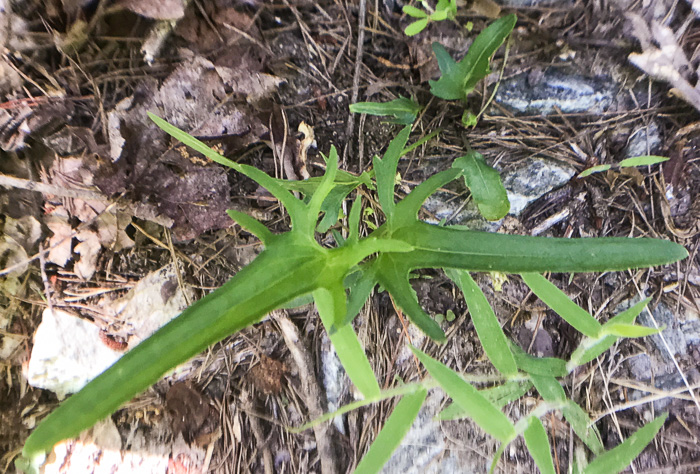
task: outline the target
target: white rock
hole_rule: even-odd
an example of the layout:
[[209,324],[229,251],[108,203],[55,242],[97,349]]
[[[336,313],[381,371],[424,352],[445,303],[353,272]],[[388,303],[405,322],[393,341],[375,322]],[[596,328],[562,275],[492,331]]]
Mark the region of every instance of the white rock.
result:
[[91,323],[65,311],[47,308],[43,313],[42,320],[34,337],[34,343],[27,374],[29,384],[35,387],[51,390],[61,398],[80,389],[90,380],[110,366],[120,357],[121,353],[113,350],[105,345],[99,338],[99,328]]
[[[43,314],[43,320],[36,332],[27,375],[29,385],[54,391],[61,399],[67,394],[76,392],[120,358],[125,353],[112,350],[102,342],[99,336],[100,330],[96,325],[64,311],[46,309]],[[174,265],[169,265],[147,275],[124,297],[102,310],[107,314],[114,314],[114,321],[123,328],[115,334],[128,339],[128,349],[132,348],[179,314],[187,305],[188,297],[191,302],[193,297],[191,288],[179,288]]]

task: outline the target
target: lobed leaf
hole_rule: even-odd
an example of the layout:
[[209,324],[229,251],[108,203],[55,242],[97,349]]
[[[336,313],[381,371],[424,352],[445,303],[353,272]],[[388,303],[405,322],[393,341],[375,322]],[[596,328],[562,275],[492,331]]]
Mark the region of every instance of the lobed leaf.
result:
[[[584,337],[572,354],[570,360],[567,364],[567,369],[569,372],[581,365],[585,364],[598,357],[607,350],[617,341],[618,337],[613,335],[606,335],[599,338],[594,338]],[[625,323],[630,324],[634,322],[636,318],[652,299],[647,298],[609,320],[603,327],[603,332],[608,324],[619,323]]]
[[[531,387],[532,383],[521,381],[509,381],[500,385],[490,388],[478,391],[495,406],[500,409],[509,403],[517,400],[524,396]],[[467,418],[468,414],[456,403],[451,403],[438,414],[435,418],[441,421],[455,420],[460,419]]]
[[522,349],[511,341],[507,341],[509,347],[519,369],[531,375],[540,375],[558,377],[566,376],[568,372],[565,361],[559,358],[547,357],[535,357],[528,354]]
[[605,326],[604,325],[603,334],[618,337],[633,338],[649,336],[661,332],[665,328],[659,328],[659,329],[633,324],[617,323],[613,323]]
[[421,268],[459,268],[471,271],[499,271],[507,273],[542,272],[600,272],[667,264],[687,257],[685,248],[672,242],[654,239],[639,238],[631,239],[625,238],[571,239],[499,234],[442,227],[415,221],[409,225],[393,228],[386,224],[378,230],[378,234],[401,240],[415,248],[412,252],[391,257],[409,270]]
[[237,163],[222,156],[218,153],[199,140],[169,123],[152,113],[148,112],[149,117],[156,125],[174,138],[178,140],[204,155],[217,163],[231,168],[250,178],[273,194],[287,210],[294,225],[301,225],[306,221],[307,217],[303,204],[293,195],[282,186],[276,180],[257,168],[250,166]]
[[164,373],[202,351],[210,345],[260,320],[265,314],[287,302],[312,291],[318,284],[317,280],[309,275],[321,275],[326,265],[324,251],[317,245],[309,245],[296,234],[288,233],[276,237],[250,265],[246,266],[221,287],[193,304],[174,319],[130,351],[104,372],[90,382],[81,390],[67,399],[43,421],[29,437],[24,446],[23,455],[27,460],[46,454],[58,441],[75,436],[85,429],[114,412],[122,404],[157,381]]
[[566,419],[579,438],[589,447],[594,454],[598,454],[604,450],[598,431],[592,424],[591,420],[585,412],[578,404],[567,398],[565,393],[559,382],[553,376],[539,375],[531,375],[531,379],[537,390],[545,401],[556,404],[562,407],[562,411]]
[[376,156],[374,159],[374,166],[378,198],[382,210],[386,216],[388,221],[392,221],[395,204],[394,198],[395,178],[399,159],[407,141],[410,133],[410,125],[403,128],[395,138],[390,143],[382,159]]
[[421,307],[414,291],[409,282],[409,270],[398,261],[397,256],[403,254],[384,254],[379,256],[372,266],[376,279],[391,295],[395,302],[405,313],[414,324],[433,340],[437,342],[443,342],[447,339],[442,329]]
[[244,213],[234,210],[228,210],[226,211],[230,218],[240,225],[243,229],[257,237],[263,244],[267,244],[273,239],[274,235],[264,224],[252,217]]
[[362,473],[378,473],[390,458],[393,453],[400,444],[402,440],[408,432],[427,396],[427,390],[422,389],[411,394],[405,395],[396,406],[367,452],[358,465],[355,472]]

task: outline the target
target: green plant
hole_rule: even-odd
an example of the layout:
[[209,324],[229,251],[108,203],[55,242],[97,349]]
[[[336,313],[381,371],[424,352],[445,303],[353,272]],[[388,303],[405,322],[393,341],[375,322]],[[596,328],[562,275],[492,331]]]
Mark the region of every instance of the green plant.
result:
[[503,43],[515,26],[517,19],[516,15],[509,14],[493,22],[477,36],[466,54],[459,62],[455,61],[440,43],[433,43],[433,48],[442,76],[436,81],[430,81],[432,94],[446,100],[459,100],[466,101],[467,97],[474,89],[477,83],[490,73],[489,62],[491,57]]
[[653,155],[645,155],[624,159],[617,164],[616,165],[608,164],[597,165],[585,170],[578,175],[578,178],[582,178],[597,173],[607,171],[614,168],[625,168],[641,166],[647,166],[661,163],[666,161],[670,158]]
[[442,21],[447,19],[454,20],[457,12],[457,0],[438,0],[434,11],[425,0],[420,0],[421,5],[423,6],[424,10],[409,5],[403,6],[403,12],[408,15],[417,19],[405,28],[404,33],[408,36],[413,36],[424,30],[431,21]]
[[[595,455],[603,451],[587,416],[579,406],[567,399],[556,377],[567,375],[567,363],[558,359],[535,359],[507,343],[486,301],[467,271],[498,271],[525,274],[526,283],[550,305],[558,305],[561,298],[547,296],[557,292],[531,272],[609,271],[674,262],[687,256],[684,248],[672,242],[645,238],[559,239],[496,234],[429,225],[416,218],[423,201],[442,186],[480,166],[478,160],[458,159],[452,168],[433,175],[397,203],[394,197],[397,166],[411,131],[406,126],[389,145],[383,158],[374,157],[374,183],[367,174],[357,177],[337,170],[337,151],[331,147],[324,176],[297,183],[274,179],[256,168],[231,161],[153,114],[148,115],[166,132],[216,162],[229,167],[261,184],[285,206],[291,221],[291,231],[274,235],[264,224],[241,212],[228,211],[232,219],[263,242],[265,250],[221,287],[200,300],[131,351],[47,416],[27,439],[17,467],[30,471],[43,461],[46,453],[59,441],[74,436],[116,410],[123,403],[158,380],[167,371],[225,337],[257,323],[266,313],[310,294],[314,299],[322,322],[349,377],[368,402],[399,395],[404,397],[386,423],[393,431],[405,432],[423,401],[427,389],[440,385],[456,402],[452,416],[469,416],[505,445],[522,433],[536,461],[544,466],[552,460],[539,417],[548,411],[561,409],[578,434]],[[488,355],[504,380],[502,387],[479,391],[451,370],[421,352],[414,351],[433,378],[382,392],[350,322],[379,283],[415,324],[435,341],[445,341],[445,332],[422,309],[409,282],[410,271],[425,268],[445,268],[465,294],[474,314],[481,314],[478,333]],[[324,248],[316,239],[320,211],[337,216],[339,203],[355,187],[362,184],[374,189],[386,221],[367,236],[360,237],[361,198],[355,198],[348,217],[346,239],[339,236],[336,248]],[[567,306],[562,310],[589,341],[574,363],[581,363],[617,337],[645,333],[626,318],[608,326]],[[513,424],[500,410],[500,403],[519,396],[527,385],[533,384],[545,400],[526,420]],[[368,472],[377,470],[398,443],[394,436],[380,434],[361,465]],[[643,448],[637,441],[618,447],[628,457]],[[656,421],[638,437],[643,440],[656,432],[663,422]],[[305,199],[296,198],[289,190],[299,190]]]
[[394,116],[390,122],[407,125],[413,123],[422,109],[421,105],[410,99],[402,97],[389,102],[380,103],[374,102],[362,102],[349,105],[351,112],[380,116]]

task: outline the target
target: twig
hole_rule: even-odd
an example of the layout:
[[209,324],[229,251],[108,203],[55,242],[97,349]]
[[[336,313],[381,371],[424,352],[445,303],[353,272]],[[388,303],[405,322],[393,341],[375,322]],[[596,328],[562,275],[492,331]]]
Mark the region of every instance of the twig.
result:
[[[366,0],[360,0],[358,24],[358,38],[356,50],[355,67],[351,100],[351,104],[357,102],[359,94],[359,82],[364,46],[366,15]],[[352,141],[352,137],[354,126],[354,113],[350,112],[346,129],[346,143],[344,148],[342,162],[345,167],[347,163],[347,157]]]
[[[302,390],[311,418],[318,418],[323,414],[323,410],[319,402],[321,398],[321,392],[316,381],[316,377],[312,369],[313,365],[311,357],[300,341],[299,332],[284,311],[276,312],[276,320],[280,328],[286,344],[299,370],[299,375],[302,385]],[[321,462],[321,470],[323,474],[330,474],[339,472],[332,446],[332,437],[327,424],[320,424],[313,427],[318,452]]]
[[4,186],[32,191],[68,198],[74,198],[88,200],[110,201],[110,198],[101,193],[85,189],[68,189],[64,187],[10,176],[4,174],[0,174],[0,186]]

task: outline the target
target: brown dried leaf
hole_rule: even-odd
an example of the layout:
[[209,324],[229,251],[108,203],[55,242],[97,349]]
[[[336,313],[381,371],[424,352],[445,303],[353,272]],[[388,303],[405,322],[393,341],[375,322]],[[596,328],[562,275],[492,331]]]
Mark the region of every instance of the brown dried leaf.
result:
[[627,16],[633,29],[633,34],[638,38],[643,49],[643,53],[633,53],[629,55],[629,60],[647,74],[658,80],[666,81],[673,87],[672,92],[700,110],[700,91],[697,86],[692,86],[688,80],[693,71],[690,62],[677,42],[673,30],[653,20],[650,28],[638,14],[628,14]]
[[175,237],[179,240],[189,240],[207,230],[227,227],[231,223],[225,213],[229,205],[230,188],[225,170],[218,166],[204,166],[199,162],[193,162],[189,153],[169,149],[170,139],[147,118],[146,111],[152,111],[180,128],[201,138],[221,137],[230,151],[235,150],[257,141],[268,131],[251,104],[273,93],[281,82],[279,78],[245,69],[234,69],[215,65],[202,57],[196,56],[181,65],[158,87],[155,82],[144,83],[135,96],[124,100],[109,116],[110,153],[114,164],[103,166],[95,183],[107,195],[129,190],[131,199],[138,204],[135,215],[146,218],[142,213],[163,216],[172,220]]
[[45,220],[46,225],[53,234],[49,239],[48,245],[50,249],[47,257],[47,261],[54,263],[60,267],[64,267],[72,255],[72,229],[66,217],[55,215],[48,215]]
[[92,277],[96,270],[97,260],[101,247],[98,235],[93,230],[86,229],[78,232],[76,236],[80,243],[75,248],[75,252],[81,256],[74,266],[74,273],[84,280],[88,280]]

